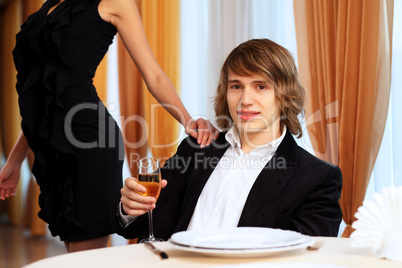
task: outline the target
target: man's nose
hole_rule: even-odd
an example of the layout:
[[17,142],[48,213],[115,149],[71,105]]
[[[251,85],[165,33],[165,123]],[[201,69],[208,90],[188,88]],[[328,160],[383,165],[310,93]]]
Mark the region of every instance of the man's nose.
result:
[[241,100],[241,104],[246,106],[251,105],[254,103],[254,93],[251,88],[246,87],[243,91],[242,97]]

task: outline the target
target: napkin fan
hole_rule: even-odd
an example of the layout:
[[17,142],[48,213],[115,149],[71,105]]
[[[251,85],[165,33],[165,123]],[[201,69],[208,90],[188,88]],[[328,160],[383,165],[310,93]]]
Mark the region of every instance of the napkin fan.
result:
[[377,193],[374,193],[374,201],[365,201],[355,214],[357,220],[351,225],[355,230],[350,237],[352,241],[352,247],[371,247],[374,251],[377,257],[402,261],[402,187],[392,187],[388,188],[384,188],[381,194]]

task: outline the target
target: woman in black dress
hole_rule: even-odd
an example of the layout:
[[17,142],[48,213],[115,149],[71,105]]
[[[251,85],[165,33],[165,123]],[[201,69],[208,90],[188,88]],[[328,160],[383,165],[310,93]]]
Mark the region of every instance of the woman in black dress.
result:
[[21,165],[30,147],[34,153],[35,159],[32,171],[40,187],[41,192],[39,202],[41,209],[39,216],[49,224],[49,228],[53,236],[59,236],[69,252],[107,246],[109,234],[114,233],[109,217],[114,212],[113,199],[122,188],[122,164],[124,157],[123,139],[117,125],[99,99],[92,82],[97,67],[118,31],[132,58],[140,71],[150,91],[160,103],[168,104],[179,109],[167,109],[178,121],[186,127],[186,133],[196,137],[199,128],[198,141],[203,145],[210,143],[215,130],[206,120],[193,121],[181,101],[169,79],[161,69],[153,55],[147,41],[139,14],[134,0],[48,0],[38,11],[31,15],[21,27],[13,53],[17,72],[17,88],[22,119],[22,131],[5,165],[0,173],[0,200],[15,195]]

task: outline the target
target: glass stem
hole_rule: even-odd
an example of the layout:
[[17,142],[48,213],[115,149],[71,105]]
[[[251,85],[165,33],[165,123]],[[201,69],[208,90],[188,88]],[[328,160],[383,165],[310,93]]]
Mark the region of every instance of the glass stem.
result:
[[153,231],[153,221],[152,210],[148,210],[149,227],[149,239],[154,240],[155,240],[154,234]]

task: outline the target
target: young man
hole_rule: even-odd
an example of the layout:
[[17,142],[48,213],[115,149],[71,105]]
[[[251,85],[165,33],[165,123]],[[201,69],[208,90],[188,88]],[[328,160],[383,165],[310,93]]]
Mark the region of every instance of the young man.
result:
[[215,100],[215,109],[218,126],[229,131],[220,134],[218,139],[206,148],[200,149],[195,140],[189,137],[181,143],[175,155],[167,161],[162,171],[163,188],[156,206],[154,197],[143,197],[139,192],[145,192],[145,188],[137,183],[135,178],[126,179],[121,198],[114,220],[117,232],[127,238],[143,238],[148,236],[148,222],[146,211],[154,208],[154,228],[155,236],[166,240],[175,232],[186,230],[248,226],[278,228],[297,231],[304,234],[319,236],[336,236],[342,217],[339,201],[342,184],[342,174],[338,167],[321,160],[298,147],[292,135],[302,136],[302,130],[297,116],[303,112],[304,90],[299,81],[297,70],[291,55],[286,49],[267,39],[259,39],[245,42],[234,49],[227,58],[223,66]]

